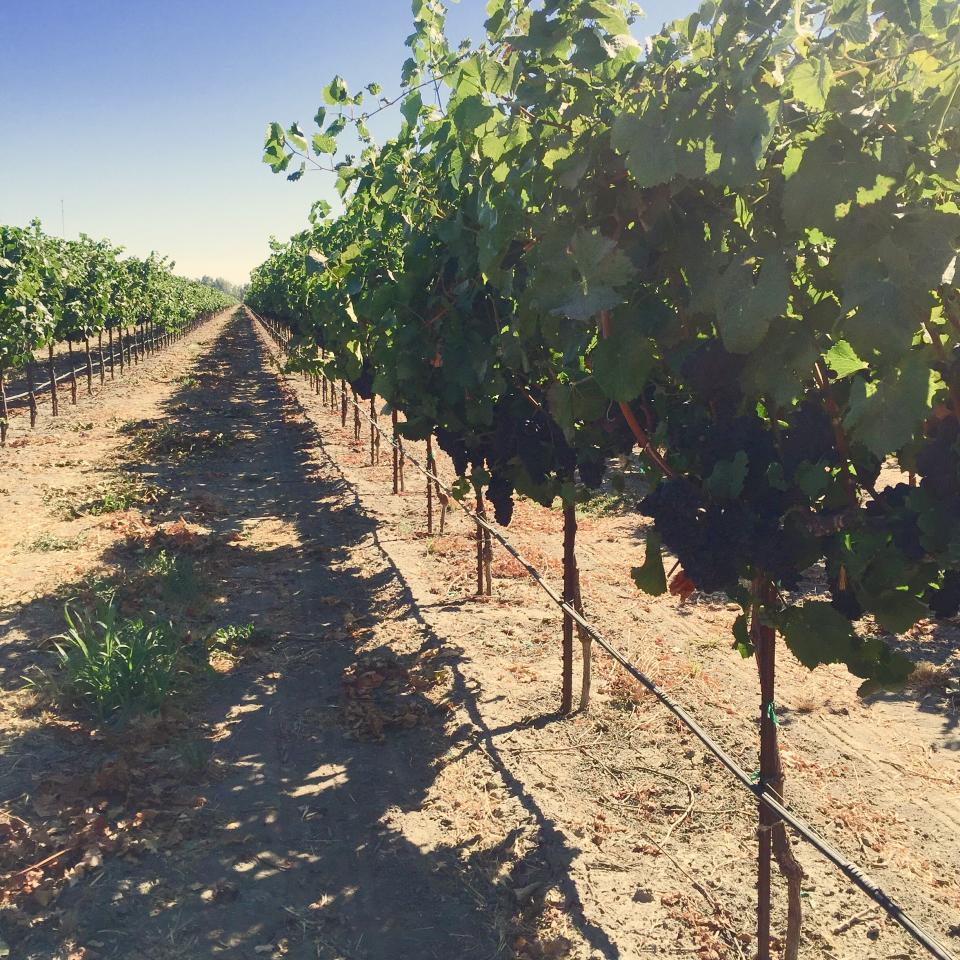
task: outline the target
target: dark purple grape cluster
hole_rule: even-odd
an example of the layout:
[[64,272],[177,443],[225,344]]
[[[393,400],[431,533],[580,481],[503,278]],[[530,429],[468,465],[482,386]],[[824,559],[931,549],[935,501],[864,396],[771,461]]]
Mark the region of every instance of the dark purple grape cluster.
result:
[[842,588],[838,577],[828,577],[828,584],[831,595],[831,605],[853,623],[862,618],[864,614],[863,608],[849,582]]
[[691,482],[680,478],[664,480],[640,504],[641,513],[652,518],[667,547],[676,555],[684,571],[700,590],[707,592],[721,591],[735,585],[737,578],[737,562],[742,546],[747,515],[743,506],[735,502],[728,505],[709,504]]
[[960,608],[960,571],[952,570],[946,572],[940,586],[931,590],[927,598],[927,602],[936,618],[943,619],[956,616]]
[[498,474],[494,474],[485,492],[485,498],[493,505],[495,521],[502,526],[508,526],[513,516],[514,504],[513,496],[514,490],[513,484],[505,476]]
[[958,455],[958,436],[960,436],[960,424],[955,416],[951,416],[938,421],[916,458],[916,469],[922,478],[921,487],[942,500],[952,500],[960,496],[960,455]]
[[584,485],[591,489],[598,489],[602,484],[606,469],[606,462],[601,458],[596,459],[583,459],[578,462],[578,469],[580,478]]
[[898,549],[910,560],[922,560],[926,552],[921,542],[921,533],[918,523],[918,515],[907,506],[907,499],[913,488],[904,482],[882,489],[866,506],[867,517],[883,520],[884,527],[889,530]]
[[817,463],[823,461],[832,465],[839,462],[833,429],[829,416],[820,404],[809,399],[799,404],[791,414],[780,444],[781,457],[785,474],[791,480],[802,462]]
[[436,439],[441,450],[448,455],[453,463],[455,471],[458,477],[463,477],[467,471],[470,457],[466,444],[462,436],[442,427],[438,427],[435,432]]
[[373,367],[369,360],[365,360],[363,366],[359,375],[350,381],[351,386],[358,396],[364,399],[368,399],[372,396],[374,375]]
[[717,412],[733,408],[742,396],[740,385],[745,358],[728,352],[719,339],[710,339],[698,344],[683,360],[681,372],[689,389],[700,399],[712,403]]

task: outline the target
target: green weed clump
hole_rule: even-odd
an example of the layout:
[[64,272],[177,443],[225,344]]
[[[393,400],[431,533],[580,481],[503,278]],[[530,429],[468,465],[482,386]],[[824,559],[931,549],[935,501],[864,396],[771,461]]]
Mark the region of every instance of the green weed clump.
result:
[[112,597],[94,613],[83,613],[66,604],[65,610],[66,631],[53,639],[54,671],[43,671],[41,683],[48,685],[74,706],[101,721],[125,714],[157,710],[175,689],[182,672],[179,667],[180,645],[170,624],[121,617]]

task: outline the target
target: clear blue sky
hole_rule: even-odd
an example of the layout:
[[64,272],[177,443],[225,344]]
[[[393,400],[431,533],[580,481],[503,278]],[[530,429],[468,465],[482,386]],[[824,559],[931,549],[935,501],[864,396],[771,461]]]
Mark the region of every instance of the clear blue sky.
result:
[[[375,80],[388,92],[396,90],[411,20],[409,0],[312,0],[294,5],[255,0],[33,0],[6,4],[2,23],[5,88],[0,103],[0,222],[23,223],[38,215],[50,233],[60,234],[62,198],[67,237],[82,232],[108,238],[141,256],[153,249],[175,257],[178,272],[195,277],[205,273],[242,283],[267,253],[270,234],[285,238],[303,226],[312,199],[335,197],[327,174],[315,173],[292,185],[259,161],[264,131],[269,120],[311,122],[323,87],[335,73],[343,74],[352,90]],[[454,39],[479,34],[486,0],[464,0],[449,13]],[[694,0],[653,0],[640,32],[647,33],[696,7]],[[399,121],[390,115],[376,132],[382,137]]]

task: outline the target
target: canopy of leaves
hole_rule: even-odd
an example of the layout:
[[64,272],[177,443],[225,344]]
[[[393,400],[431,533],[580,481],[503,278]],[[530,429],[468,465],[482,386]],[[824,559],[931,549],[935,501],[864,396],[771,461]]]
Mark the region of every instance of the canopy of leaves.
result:
[[[809,0],[718,0],[663,28],[642,51],[630,35],[635,5],[618,0],[531,5],[514,0],[491,0],[485,41],[453,48],[445,39],[442,2],[418,3],[399,97],[370,105],[336,78],[324,92],[314,147],[332,162],[345,208],[341,217],[312,216],[310,228],[275,250],[252,279],[249,302],[298,330],[298,356],[403,408],[411,437],[434,431],[462,472],[489,479],[494,504],[518,490],[545,503],[570,495],[572,476],[597,485],[609,456],[631,450],[641,429],[652,493],[642,504],[659,537],[635,575],[641,588],[662,591],[660,541],[700,590],[721,590],[751,610],[750,584],[773,582],[778,601],[768,620],[782,624],[806,663],[844,661],[868,680],[890,681],[898,671],[872,647],[870,656],[825,614],[791,614],[790,591],[812,564],[825,564],[837,613],[846,623],[871,613],[888,629],[904,630],[921,617],[945,610],[959,551],[960,298],[954,284],[960,227],[960,8],[954,1],[826,3]],[[278,171],[306,153],[306,133],[272,123],[263,158]],[[378,147],[367,133],[366,118],[392,101],[401,104],[404,122],[398,138]],[[877,488],[880,467],[891,460],[922,477],[918,489]],[[336,160],[339,138],[348,127],[360,137],[361,156]],[[825,649],[807,655],[808,637],[829,620]]]

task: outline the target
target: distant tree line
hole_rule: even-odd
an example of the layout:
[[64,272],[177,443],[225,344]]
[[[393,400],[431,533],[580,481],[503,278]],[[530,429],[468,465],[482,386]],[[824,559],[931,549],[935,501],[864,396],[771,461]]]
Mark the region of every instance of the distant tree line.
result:
[[239,300],[243,300],[248,285],[237,285],[221,277],[215,278],[205,275],[198,281],[207,286],[221,291]]

